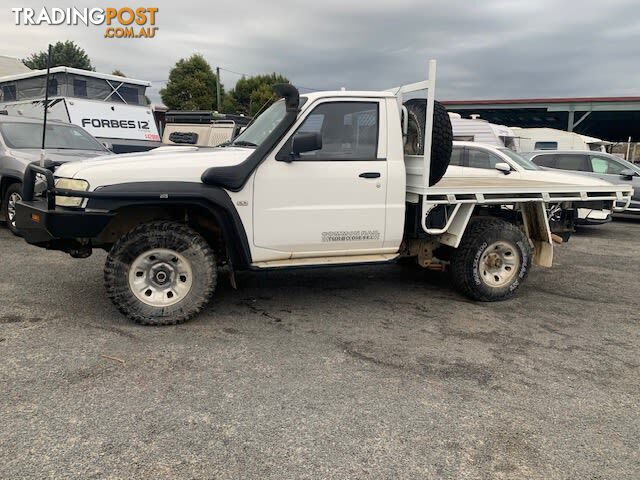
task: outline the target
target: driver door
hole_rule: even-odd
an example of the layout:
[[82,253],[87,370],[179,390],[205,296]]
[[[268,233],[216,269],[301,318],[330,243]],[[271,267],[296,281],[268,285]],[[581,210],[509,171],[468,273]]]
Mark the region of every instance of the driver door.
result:
[[[261,164],[256,173],[254,188],[254,245],[258,247],[280,252],[290,257],[304,257],[382,253],[385,234],[387,183],[386,140],[386,104],[380,99],[345,99],[319,101],[303,119],[299,120],[293,134]],[[299,133],[318,133],[322,140],[322,149],[292,155],[292,138]]]

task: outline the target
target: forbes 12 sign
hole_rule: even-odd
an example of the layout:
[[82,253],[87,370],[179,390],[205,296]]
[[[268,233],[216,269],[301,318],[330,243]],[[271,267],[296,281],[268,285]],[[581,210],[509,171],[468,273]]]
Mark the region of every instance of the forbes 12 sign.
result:
[[116,105],[99,102],[73,99],[67,105],[71,122],[82,127],[94,136],[101,138],[113,138],[139,140],[159,141],[160,137],[151,111],[147,107],[128,105]]

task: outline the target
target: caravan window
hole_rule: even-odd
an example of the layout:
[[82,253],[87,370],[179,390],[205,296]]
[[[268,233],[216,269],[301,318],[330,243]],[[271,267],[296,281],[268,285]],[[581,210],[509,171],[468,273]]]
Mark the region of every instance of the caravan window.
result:
[[138,104],[138,88],[122,85],[117,91],[127,104]]
[[3,101],[15,101],[16,99],[16,86],[14,85],[6,85],[2,87],[3,97]]
[[535,142],[534,149],[535,150],[557,150],[558,148],[558,142],[544,141],[540,141],[542,142]]
[[77,79],[73,79],[73,95],[76,97],[86,98],[87,96],[87,84],[86,80]]
[[[48,94],[50,97],[53,96],[57,96],[58,94],[58,80],[54,77],[49,79],[48,90]],[[45,82],[46,84],[46,80],[45,78]]]

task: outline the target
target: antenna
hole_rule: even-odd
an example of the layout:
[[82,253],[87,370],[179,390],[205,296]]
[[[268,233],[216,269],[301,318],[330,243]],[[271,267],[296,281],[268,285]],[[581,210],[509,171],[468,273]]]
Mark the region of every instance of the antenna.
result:
[[43,125],[42,140],[41,151],[40,166],[44,168],[45,152],[46,131],[47,123],[48,106],[49,96],[49,91],[50,69],[52,49],[52,45],[50,43],[48,46],[47,69],[45,87],[44,115],[43,120]]

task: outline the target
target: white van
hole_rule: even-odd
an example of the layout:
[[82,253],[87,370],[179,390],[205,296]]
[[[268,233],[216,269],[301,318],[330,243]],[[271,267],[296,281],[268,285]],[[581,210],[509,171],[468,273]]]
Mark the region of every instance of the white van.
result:
[[461,117],[461,115],[456,113],[449,113],[450,120],[452,125],[454,141],[464,141],[477,142],[498,147],[506,147],[516,151],[517,149],[516,136],[511,128],[503,125],[494,124],[482,119],[476,118],[466,119]]
[[[151,108],[147,103],[145,92],[150,82],[67,67],[55,67],[50,69],[48,118],[78,125],[109,147],[116,153],[122,153],[148,150],[161,145],[160,137]],[[43,118],[46,83],[46,70],[37,70],[13,75],[0,77],[0,109],[10,115],[37,118]]]
[[597,138],[583,135],[573,132],[569,132],[551,128],[528,128],[512,127],[512,130],[518,138],[518,152],[528,152],[540,150],[585,150],[606,152],[605,146],[612,143]]

